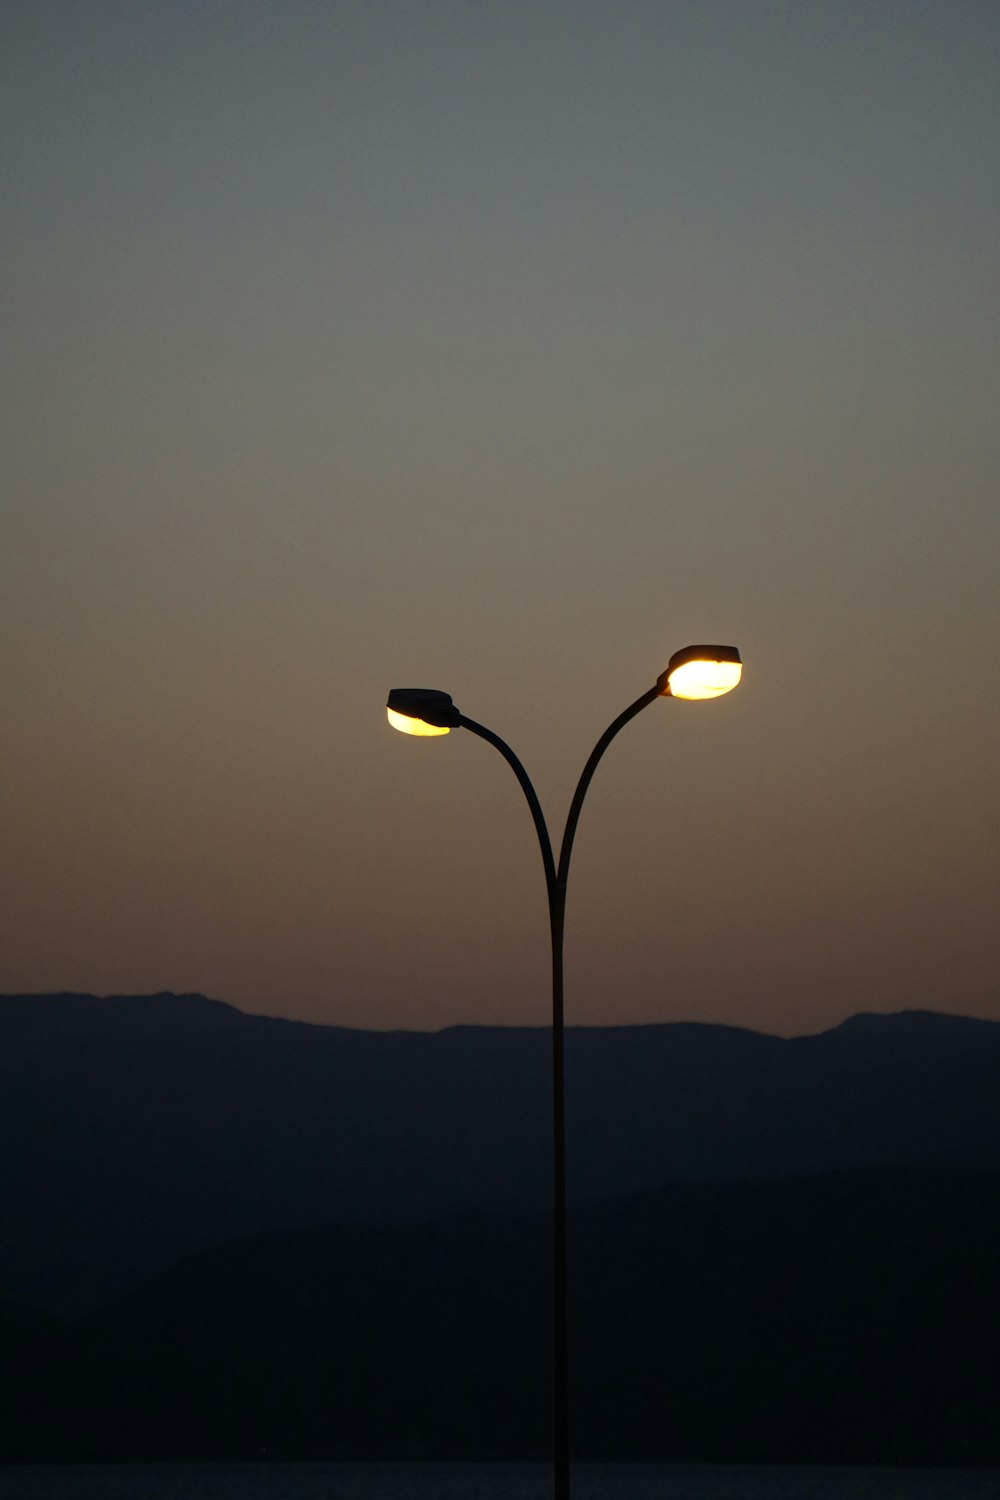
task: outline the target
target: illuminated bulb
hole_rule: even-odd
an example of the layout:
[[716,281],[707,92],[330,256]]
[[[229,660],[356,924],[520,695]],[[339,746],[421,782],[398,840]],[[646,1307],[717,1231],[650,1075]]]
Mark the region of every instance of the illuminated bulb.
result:
[[668,679],[670,695],[677,698],[692,700],[710,699],[726,694],[739,684],[742,672],[741,663],[705,661],[696,661],[684,663],[669,674]]
[[387,717],[390,725],[401,732],[415,736],[426,737],[440,736],[450,733],[450,727],[433,725],[421,719],[401,713],[392,708],[387,708]]

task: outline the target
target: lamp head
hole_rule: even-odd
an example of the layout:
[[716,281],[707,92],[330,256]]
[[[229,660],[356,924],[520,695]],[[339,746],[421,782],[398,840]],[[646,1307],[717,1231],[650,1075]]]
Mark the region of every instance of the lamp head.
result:
[[657,685],[661,695],[691,700],[709,699],[724,695],[737,686],[741,679],[742,665],[738,648],[718,645],[691,645],[673,654],[666,670],[659,677]]
[[390,690],[387,702],[387,715],[389,723],[401,732],[423,737],[443,736],[460,725],[461,717],[449,694],[438,690],[403,688]]

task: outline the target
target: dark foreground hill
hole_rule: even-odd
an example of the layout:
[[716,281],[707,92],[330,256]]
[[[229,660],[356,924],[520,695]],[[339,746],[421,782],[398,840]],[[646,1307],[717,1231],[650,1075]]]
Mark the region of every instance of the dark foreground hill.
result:
[[[96,997],[62,995],[0,997],[0,1297],[22,1307],[75,1310],[94,1306],[185,1255],[257,1233],[334,1222],[405,1224],[470,1210],[491,1214],[542,1214],[549,1204],[550,1075],[548,1030],[462,1027],[434,1034],[362,1032],[249,1016],[200,996]],[[707,1024],[569,1030],[567,1038],[570,1192],[578,1206],[676,1181],[714,1183],[896,1165],[1000,1169],[1000,1024],[920,1013],[858,1017],[824,1035],[788,1040]]]
[[[682,1184],[575,1212],[571,1229],[574,1451],[579,1458],[1000,1465],[1000,1176],[934,1169],[883,1169],[768,1182]],[[75,1322],[11,1315],[0,1321],[0,1459],[519,1458],[545,1456],[549,1439],[549,1234],[544,1220],[466,1213],[423,1225],[331,1226],[266,1234],[194,1256],[101,1310]]]

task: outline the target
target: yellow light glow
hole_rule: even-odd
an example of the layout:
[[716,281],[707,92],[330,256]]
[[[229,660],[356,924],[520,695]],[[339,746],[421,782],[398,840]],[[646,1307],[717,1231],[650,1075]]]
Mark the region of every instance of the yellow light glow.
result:
[[451,731],[448,727],[434,726],[421,719],[405,715],[391,708],[387,708],[387,715],[390,725],[401,732],[420,737],[429,737],[445,735]]
[[742,664],[730,661],[692,660],[683,663],[670,673],[668,683],[671,696],[689,700],[711,699],[728,693],[739,684],[742,672]]

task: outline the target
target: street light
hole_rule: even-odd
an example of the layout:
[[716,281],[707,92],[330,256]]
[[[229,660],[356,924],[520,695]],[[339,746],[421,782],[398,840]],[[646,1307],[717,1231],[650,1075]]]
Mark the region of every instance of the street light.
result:
[[425,689],[395,689],[390,692],[387,707],[387,716],[390,724],[401,732],[423,737],[446,735],[452,727],[458,727],[461,717],[455,709],[449,694],[435,690]]
[[387,700],[389,724],[403,732],[424,737],[442,736],[457,728],[465,728],[492,744],[504,756],[521,785],[532,815],[542,854],[549,908],[552,966],[552,1066],[553,1088],[554,1215],[554,1500],[569,1500],[567,1263],[563,955],[566,891],[572,847],[583,801],[598,763],[618,731],[658,696],[701,701],[721,696],[738,686],[742,673],[740,654],[734,646],[692,645],[675,652],[658,681],[615,719],[597,742],[581,774],[568,813],[557,867],[539,799],[518,757],[498,735],[462,714],[447,693],[430,689],[392,689]]

